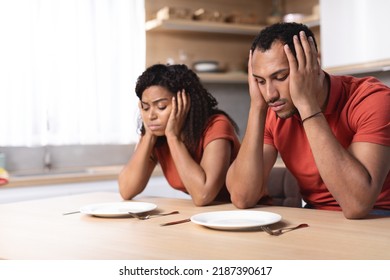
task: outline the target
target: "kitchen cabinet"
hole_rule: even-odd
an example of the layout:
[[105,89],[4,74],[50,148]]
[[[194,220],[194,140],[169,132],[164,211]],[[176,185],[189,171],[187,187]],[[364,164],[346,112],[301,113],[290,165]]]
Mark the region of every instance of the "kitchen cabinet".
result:
[[[273,0],[246,0],[244,6],[242,1],[232,0],[200,0],[196,1],[184,0],[163,0],[157,1],[145,0],[146,21],[146,62],[147,66],[157,63],[183,63],[191,67],[194,62],[203,61],[217,61],[219,65],[219,71],[198,73],[202,81],[212,83],[247,83],[246,67],[249,49],[254,38],[263,27],[267,26],[267,18],[273,13]],[[185,11],[190,10],[195,11],[201,8],[207,11],[225,15],[238,15],[244,18],[253,17],[257,19],[255,23],[250,24],[238,22],[231,23],[215,20],[194,20],[188,16],[183,18],[160,18],[155,15],[165,7],[173,7]],[[318,0],[305,1],[301,0],[287,0],[281,2],[281,13],[302,13],[308,16],[301,20],[310,27],[317,31],[319,30],[319,17],[313,14],[313,7],[318,5]]]
[[320,2],[321,15],[322,37],[322,53],[323,67],[329,72],[339,74],[353,74],[378,71],[386,71],[390,70],[390,38],[387,34],[390,21],[388,14],[390,7],[390,2],[387,0],[378,0],[374,1],[366,0],[357,0],[353,1],[347,0],[328,0]]

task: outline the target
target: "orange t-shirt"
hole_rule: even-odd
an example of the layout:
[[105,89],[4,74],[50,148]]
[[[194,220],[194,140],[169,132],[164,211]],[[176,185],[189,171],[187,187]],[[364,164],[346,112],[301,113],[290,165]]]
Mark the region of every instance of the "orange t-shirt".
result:
[[[211,117],[200,142],[196,152],[196,157],[194,160],[198,163],[200,163],[204,150],[209,143],[217,139],[225,139],[231,142],[232,148],[230,163],[235,159],[238,153],[240,145],[240,142],[235,132],[233,125],[225,115],[218,114]],[[179,175],[170,152],[169,147],[166,142],[162,146],[156,147],[154,151],[158,162],[160,163],[162,170],[168,182],[173,188],[188,193]],[[224,201],[230,201],[230,196],[224,186],[223,188],[215,200]]]
[[[390,89],[372,77],[360,78],[345,76],[330,76],[330,92],[328,104],[324,114],[333,134],[346,150],[354,142],[367,142],[390,146]],[[275,113],[269,109],[267,114],[264,143],[275,146],[287,167],[297,179],[300,186],[302,196],[305,201],[315,208],[333,210],[342,210],[325,185],[317,169],[299,114],[284,120],[276,117]],[[374,207],[380,209],[390,209],[390,173],[389,173]]]

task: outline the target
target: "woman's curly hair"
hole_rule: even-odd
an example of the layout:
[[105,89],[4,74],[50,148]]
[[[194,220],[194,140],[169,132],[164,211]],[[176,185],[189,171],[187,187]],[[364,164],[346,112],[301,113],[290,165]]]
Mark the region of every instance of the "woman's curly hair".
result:
[[[185,65],[181,65],[177,64],[173,65],[156,64],[146,69],[138,78],[135,89],[137,96],[141,100],[144,91],[151,86],[160,86],[165,88],[171,92],[173,96],[177,96],[177,92],[184,90],[190,99],[191,105],[185,122],[182,130],[184,139],[183,140],[190,153],[194,156],[197,147],[210,117],[216,114],[222,114],[228,117],[238,133],[238,128],[236,124],[227,113],[217,108],[218,103],[216,99],[204,88],[197,75]],[[145,129],[141,118],[140,129],[141,135],[144,135]],[[160,137],[159,141],[165,141],[165,137]]]

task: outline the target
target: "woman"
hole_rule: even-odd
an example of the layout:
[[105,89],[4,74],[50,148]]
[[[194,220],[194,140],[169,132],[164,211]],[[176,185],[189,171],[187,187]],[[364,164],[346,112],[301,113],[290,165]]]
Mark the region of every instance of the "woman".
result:
[[168,182],[173,188],[180,190],[190,195],[195,205],[200,206],[207,205],[214,201],[231,201],[225,186],[226,173],[231,163],[235,158],[238,152],[240,143],[236,134],[237,127],[233,120],[224,112],[217,108],[218,102],[202,85],[197,75],[184,65],[167,65],[157,64],[148,68],[138,79],[135,90],[139,100],[142,122],[140,129],[141,135],[140,140],[131,158],[119,175],[119,187],[121,196],[125,199],[131,199],[144,190],[155,167],[159,163]]

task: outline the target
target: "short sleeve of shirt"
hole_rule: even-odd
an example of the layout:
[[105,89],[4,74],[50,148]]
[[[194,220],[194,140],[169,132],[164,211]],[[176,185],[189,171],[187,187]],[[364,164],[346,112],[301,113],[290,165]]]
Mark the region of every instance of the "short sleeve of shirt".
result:
[[365,98],[361,100],[357,99],[357,101],[350,109],[351,113],[349,121],[352,130],[356,132],[353,138],[352,142],[368,142],[390,146],[390,89],[384,90],[376,88],[370,94],[365,96]]
[[[214,116],[210,119],[206,128],[203,133],[202,137],[196,152],[194,160],[198,163],[200,162],[205,148],[208,144],[214,140],[219,139],[226,139],[232,142],[232,150],[230,162],[234,160],[238,153],[240,143],[233,126],[229,119],[224,115],[219,115]],[[166,143],[160,147],[155,149],[156,155],[166,178],[169,183],[173,188],[181,190],[186,192],[183,182],[181,180],[170,152],[168,145]]]
[[235,131],[233,126],[226,116],[224,115],[215,115],[210,121],[204,133],[203,148],[207,146],[208,144],[214,140],[219,139],[226,139],[234,143],[237,139]]
[[268,110],[267,114],[265,127],[264,134],[264,144],[268,144],[274,146],[275,146],[274,141],[273,133],[272,132],[271,127],[275,127],[275,113],[274,113],[269,110]]

